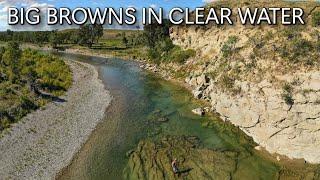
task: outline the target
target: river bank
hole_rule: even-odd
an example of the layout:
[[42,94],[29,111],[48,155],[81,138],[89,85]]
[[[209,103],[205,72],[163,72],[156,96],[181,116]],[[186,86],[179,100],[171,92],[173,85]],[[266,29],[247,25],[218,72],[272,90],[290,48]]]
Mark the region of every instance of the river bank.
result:
[[[260,145],[256,149],[266,149],[269,153],[273,154],[274,158],[278,160],[282,159],[304,159],[310,163],[317,164],[319,161],[318,150],[318,145],[315,146],[314,143],[307,142],[302,140],[306,135],[296,136],[300,131],[310,135],[313,142],[320,136],[317,130],[318,124],[312,128],[309,124],[313,124],[314,116],[307,117],[307,122],[301,120],[301,117],[293,115],[289,117],[295,117],[291,123],[282,117],[285,115],[277,116],[272,108],[272,112],[261,115],[262,110],[248,114],[247,109],[240,113],[238,112],[241,108],[239,106],[240,101],[246,103],[247,96],[236,99],[232,96],[228,94],[226,95],[221,93],[214,81],[207,76],[207,71],[205,66],[195,73],[191,73],[188,78],[184,79],[175,77],[174,73],[180,71],[179,67],[173,64],[164,65],[157,65],[143,59],[133,59],[140,63],[140,67],[157,74],[167,80],[173,81],[187,88],[193,94],[196,99],[200,99],[206,102],[206,107],[200,107],[203,109],[210,109],[210,111],[219,113],[222,119],[226,121],[229,121],[236,126],[240,127],[247,135],[253,138],[256,143]],[[110,55],[97,52],[93,50],[71,49],[67,49],[66,52],[76,54],[87,55],[101,57],[110,57]],[[275,95],[278,105],[281,111],[277,112],[279,114],[289,114],[291,109],[287,112],[288,108],[286,103],[282,102],[282,93],[280,88]],[[305,100],[305,99],[300,102],[300,98],[293,96],[297,104],[318,106],[316,102],[318,94],[316,94]],[[311,81],[318,87],[317,80],[304,78],[307,85],[302,88],[301,92],[305,93],[305,89],[314,89],[312,83],[309,85]],[[269,88],[271,92],[276,92],[270,85],[265,86],[262,81],[262,85],[258,84],[257,93],[259,96],[259,89],[264,88]],[[294,131],[295,135],[291,135],[286,132],[287,130]],[[272,121],[272,126],[271,126],[263,121]],[[232,108],[228,107],[228,103],[235,104]],[[318,91],[317,90],[310,92],[314,94]],[[302,112],[300,107],[297,112]],[[261,125],[268,127],[260,128]],[[312,112],[316,115],[318,111]],[[228,101],[226,106],[224,101]],[[259,100],[257,104],[262,104]],[[288,123],[292,127],[288,128]],[[312,103],[303,103],[309,101]],[[256,107],[261,107],[257,105],[253,105]],[[232,98],[232,102],[228,100]],[[268,98],[265,102],[269,102]],[[241,106],[245,107],[248,105],[243,105]],[[129,57],[123,59],[130,59]],[[310,109],[309,107],[303,109]],[[216,97],[222,97],[219,99]],[[293,143],[287,143],[291,141]],[[302,126],[302,131],[300,130]]]
[[[137,62],[124,60],[117,58],[111,58],[105,59],[96,57],[62,53],[57,53],[58,56],[69,59],[74,59],[83,62],[89,62],[99,67],[99,76],[115,99],[107,112],[106,118],[93,133],[81,150],[74,158],[70,166],[62,171],[58,179],[128,179],[137,177],[146,179],[155,178],[157,174],[169,178],[174,178],[169,164],[174,157],[178,158],[179,165],[182,169],[194,168],[183,176],[204,178],[209,174],[214,176],[229,177],[226,173],[231,171],[234,179],[254,177],[258,179],[288,179],[292,178],[311,179],[318,176],[317,167],[307,164],[302,161],[289,160],[279,155],[280,162],[264,150],[254,149],[256,144],[238,128],[220,120],[218,116],[211,115],[205,116],[194,115],[191,110],[198,107],[208,106],[198,100],[194,100],[189,91],[178,84],[159,77],[159,75],[142,70]],[[228,156],[229,152],[235,156]],[[123,168],[126,170],[124,175]]]
[[[319,132],[315,131],[318,127],[318,124],[312,128],[309,124],[316,124],[312,122],[309,122],[318,116],[310,116],[310,119],[303,117],[298,116],[291,122],[287,121],[283,121],[282,116],[278,117],[274,114],[275,108],[271,114],[271,112],[264,115],[258,114],[264,111],[256,112],[258,119],[256,122],[254,118],[248,121],[253,124],[246,125],[248,117],[251,118],[254,114],[247,115],[247,110],[240,112],[241,108],[237,105],[228,110],[228,106],[223,104],[227,101],[232,104],[240,104],[239,101],[247,103],[246,102],[246,96],[228,101],[229,95],[219,94],[219,90],[213,80],[206,75],[206,67],[202,67],[202,70],[185,79],[175,77],[174,73],[181,70],[175,64],[159,65],[154,64],[142,59],[133,59],[140,63],[140,67],[157,74],[163,78],[177,83],[187,88],[193,95],[197,99],[203,100],[206,104],[200,109],[207,109],[211,112],[219,113],[222,120],[230,122],[240,128],[258,144],[257,149],[262,149],[267,151],[272,154],[273,158],[278,161],[282,160],[284,161],[297,159],[299,160],[303,159],[310,163],[315,164],[319,162],[318,150],[318,145],[302,140],[308,133],[314,143],[319,136]],[[312,102],[307,104],[300,102],[299,98],[294,96],[297,105],[302,104],[308,107],[304,109],[310,109],[309,105],[318,106],[315,101],[317,101],[317,94],[301,101]],[[283,107],[283,111],[280,107],[279,115],[283,112],[286,113],[287,105],[283,102],[281,89],[275,93],[277,100],[278,106]],[[319,82],[310,78],[308,80],[302,75],[300,80],[305,80],[305,84],[307,84],[300,89],[314,89],[311,82]],[[80,50],[68,50],[85,55],[88,53]],[[262,85],[259,84],[258,87],[269,88],[273,93],[272,87],[268,86],[264,86],[262,81]],[[294,131],[298,129],[292,136],[286,132],[288,129]],[[266,121],[277,122],[268,127],[268,123],[264,123],[264,119]],[[93,54],[102,57],[109,56],[107,55],[100,55],[91,50]],[[232,118],[229,112],[236,112]],[[301,132],[301,137],[297,136],[297,132]],[[288,128],[288,123],[293,125],[292,127]],[[297,112],[302,112],[302,110],[298,108]],[[316,115],[318,111],[312,112]],[[303,121],[304,118],[307,119],[307,122]],[[258,128],[263,125],[265,128]],[[294,107],[291,111],[295,111]],[[278,123],[277,119],[281,119]],[[265,133],[260,132],[265,130]],[[257,104],[255,107],[259,107]],[[246,105],[241,106],[246,107]]]
[[0,139],[0,170],[1,168],[0,177],[6,179],[54,179],[61,169],[69,165],[75,155],[86,141],[99,122],[104,118],[105,111],[111,101],[111,97],[98,78],[98,73],[94,67],[88,64],[71,61],[66,61],[73,73],[73,84],[66,94],[58,100],[48,104],[43,108],[28,115],[18,123],[12,126],[11,130]]

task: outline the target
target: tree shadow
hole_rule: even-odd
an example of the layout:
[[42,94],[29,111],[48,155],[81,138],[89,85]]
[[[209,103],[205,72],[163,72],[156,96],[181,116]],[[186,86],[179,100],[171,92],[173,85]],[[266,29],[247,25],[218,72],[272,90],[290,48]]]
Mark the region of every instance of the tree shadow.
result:
[[179,176],[184,176],[188,175],[191,170],[193,170],[193,168],[186,168],[188,169],[179,170],[176,174]]
[[54,96],[50,94],[41,93],[40,96],[41,98],[50,100],[57,103],[61,103],[68,102],[66,100],[56,96]]
[[125,50],[129,48],[121,47],[107,47],[103,46],[101,47],[91,47],[91,49],[100,50]]

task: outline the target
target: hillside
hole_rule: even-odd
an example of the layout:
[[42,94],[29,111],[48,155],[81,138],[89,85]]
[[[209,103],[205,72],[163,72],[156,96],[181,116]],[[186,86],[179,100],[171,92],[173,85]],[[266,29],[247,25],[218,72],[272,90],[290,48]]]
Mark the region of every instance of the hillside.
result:
[[[258,143],[269,151],[285,155],[291,158],[303,158],[312,163],[320,163],[319,149],[320,135],[320,47],[320,4],[313,1],[306,2],[262,1],[217,1],[207,6],[216,7],[232,7],[234,12],[239,7],[302,7],[305,12],[306,25],[285,26],[281,25],[273,26],[262,25],[258,26],[242,25],[238,22],[234,25],[222,26],[211,25],[207,26],[176,26],[171,28],[170,36],[174,44],[186,49],[194,49],[198,54],[181,66],[173,66],[175,71],[180,71],[186,77],[185,81],[193,88],[193,93],[196,98],[208,100],[212,105],[212,109],[220,114],[223,119],[229,121],[238,126]],[[168,70],[173,68],[166,65],[161,67]]]

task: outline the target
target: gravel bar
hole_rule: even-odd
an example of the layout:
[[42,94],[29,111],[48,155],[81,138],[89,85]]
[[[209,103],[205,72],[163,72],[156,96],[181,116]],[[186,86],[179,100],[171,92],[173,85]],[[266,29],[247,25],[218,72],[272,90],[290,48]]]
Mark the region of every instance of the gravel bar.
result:
[[104,119],[105,111],[112,99],[102,83],[98,78],[98,73],[94,67],[88,64],[72,61],[66,61],[72,70],[74,79],[72,87],[68,90],[64,96],[60,97],[63,101],[49,103],[43,108],[29,114],[18,123],[14,124],[10,130],[0,139],[0,179],[54,179],[61,169],[69,165],[74,155],[79,151],[99,122]]

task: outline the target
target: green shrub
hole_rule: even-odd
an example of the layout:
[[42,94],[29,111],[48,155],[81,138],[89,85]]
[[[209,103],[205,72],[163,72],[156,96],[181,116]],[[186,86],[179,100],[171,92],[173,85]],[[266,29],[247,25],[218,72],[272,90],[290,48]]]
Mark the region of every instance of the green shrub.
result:
[[180,48],[176,46],[176,47],[172,49],[169,53],[170,53],[168,57],[170,62],[176,62],[181,64],[185,63],[185,61],[192,57],[193,57],[197,54],[196,53],[195,51],[191,49],[185,50],[181,50],[181,48]]
[[221,50],[223,57],[227,58],[228,57],[229,57],[234,54],[236,49],[235,50],[235,46],[238,41],[238,37],[236,36],[230,36],[226,42],[224,44],[221,49]]
[[234,85],[234,79],[229,76],[225,74],[220,78],[220,83],[223,89],[229,90],[233,89]]
[[283,91],[287,93],[292,94],[293,90],[293,88],[290,84],[286,83],[283,87]]
[[293,91],[293,87],[290,84],[286,83],[283,87],[283,92],[282,97],[286,104],[292,106],[294,104],[294,100],[292,96]]
[[148,58],[153,62],[157,64],[160,64],[161,56],[158,51],[154,48],[150,48],[152,49],[148,49]]
[[158,51],[159,52],[164,52],[168,53],[169,51],[175,47],[172,42],[172,41],[169,37],[167,38],[166,38],[163,40],[157,42],[156,44],[156,48]]
[[286,104],[291,106],[292,105],[294,104],[294,99],[293,99],[291,94],[286,93],[282,95],[283,98]]
[[0,131],[1,131],[5,129],[10,127],[10,122],[8,118],[6,117],[2,118],[0,118]]
[[300,32],[297,28],[292,27],[288,27],[284,29],[282,33],[283,36],[287,38],[285,39],[292,40],[290,39],[301,37],[301,33]]
[[[14,60],[14,62],[0,63],[0,71],[1,75],[0,88],[0,131],[9,127],[11,123],[17,122],[27,114],[41,106],[42,106],[51,99],[46,99],[40,94],[44,91],[51,94],[53,96],[58,96],[65,92],[72,84],[72,75],[68,66],[60,59],[49,55],[45,55],[33,50],[28,49],[20,52],[19,49],[12,50],[11,46],[15,43],[11,43],[8,47],[5,48],[4,56],[6,61],[10,60]],[[11,78],[13,73],[15,78]],[[20,71],[14,71],[18,69]]]
[[300,37],[296,37],[291,40],[285,43],[284,44],[283,46],[278,49],[279,52],[281,57],[288,60],[289,62],[294,63],[302,63],[309,64],[311,63],[309,62],[314,60],[313,55],[314,50],[316,49],[314,44],[311,42],[307,40]]
[[313,50],[313,46],[311,42],[305,39],[295,38],[293,41],[292,46],[293,44],[292,54],[293,52],[293,57],[305,56],[306,55]]
[[317,53],[320,53],[320,41],[318,41],[315,46],[315,49]]
[[318,12],[314,12],[312,15],[312,25],[315,27],[320,26],[320,11],[316,11]]
[[32,81],[31,77],[36,77],[40,87],[44,90],[55,95],[60,95],[71,86],[72,82],[72,76],[69,67],[65,64],[63,60],[57,58],[50,55],[44,55],[35,51],[28,49],[23,52],[21,60],[21,71],[24,77]]

